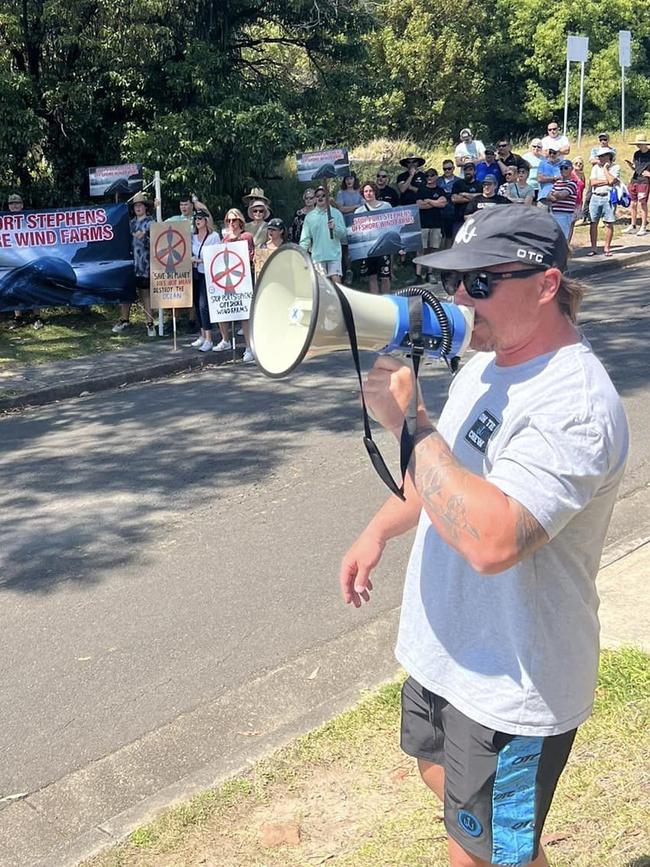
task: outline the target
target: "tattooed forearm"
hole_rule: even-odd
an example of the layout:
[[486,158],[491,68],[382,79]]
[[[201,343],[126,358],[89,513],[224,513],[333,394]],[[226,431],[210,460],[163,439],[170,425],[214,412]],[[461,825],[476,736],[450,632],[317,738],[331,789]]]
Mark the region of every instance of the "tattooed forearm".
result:
[[471,475],[455,458],[440,436],[430,433],[423,438],[418,438],[418,444],[411,463],[411,473],[417,490],[426,509],[437,516],[451,541],[457,542],[464,531],[477,540],[481,537],[479,531],[468,519],[464,494],[462,490],[463,479]]
[[525,507],[517,503],[516,540],[517,553],[520,559],[530,556],[535,550],[548,541],[548,537],[546,532],[538,522]]

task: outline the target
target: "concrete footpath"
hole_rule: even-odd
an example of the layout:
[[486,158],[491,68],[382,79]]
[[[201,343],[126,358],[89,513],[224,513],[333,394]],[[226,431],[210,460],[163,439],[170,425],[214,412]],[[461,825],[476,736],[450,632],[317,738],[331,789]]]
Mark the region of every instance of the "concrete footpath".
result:
[[[3,371],[0,367],[0,413],[19,409],[29,406],[42,406],[56,401],[121,387],[131,383],[150,380],[232,361],[232,353],[201,353],[187,346],[193,337],[185,335],[177,341],[178,349],[174,353],[171,341],[155,339],[141,345],[110,352],[42,364],[14,365]],[[621,235],[614,241],[612,258],[606,258],[601,254],[594,257],[588,257],[588,247],[574,250],[569,275],[581,279],[593,274],[633,265],[650,259],[650,236]],[[237,347],[237,359],[241,358],[243,347]]]

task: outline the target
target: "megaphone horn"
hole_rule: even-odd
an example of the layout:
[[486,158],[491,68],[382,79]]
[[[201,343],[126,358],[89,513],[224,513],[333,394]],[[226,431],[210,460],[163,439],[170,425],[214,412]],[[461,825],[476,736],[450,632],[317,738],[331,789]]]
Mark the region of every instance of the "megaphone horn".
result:
[[[343,349],[349,349],[350,344],[337,292],[331,281],[316,270],[308,253],[298,245],[289,243],[283,245],[268,258],[257,281],[251,309],[251,343],[257,363],[266,375],[276,378],[286,376],[305,359]],[[353,315],[359,349],[378,351],[408,351],[409,314],[408,299],[397,295],[375,295],[340,286],[340,290],[348,301]],[[438,308],[437,315],[429,303],[424,303],[422,331],[425,353],[435,357],[444,355],[461,356],[469,344],[473,322],[473,309],[439,302],[432,298]]]

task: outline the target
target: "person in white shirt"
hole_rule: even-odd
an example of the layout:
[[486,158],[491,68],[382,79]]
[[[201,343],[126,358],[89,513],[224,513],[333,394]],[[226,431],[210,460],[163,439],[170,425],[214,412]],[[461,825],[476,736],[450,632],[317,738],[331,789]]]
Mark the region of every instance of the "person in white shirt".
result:
[[610,196],[612,189],[620,183],[620,165],[613,163],[614,155],[610,146],[597,150],[598,164],[593,166],[590,177],[591,198],[589,202],[591,251],[587,254],[594,257],[598,252],[597,246],[598,226],[601,217],[605,225],[604,247],[603,252],[606,257],[612,256],[611,245],[616,217],[616,206],[610,202]]
[[414,450],[404,480],[403,499],[392,494],[343,558],[339,579],[344,601],[358,608],[382,590],[373,573],[389,541],[417,526],[405,582],[395,656],[409,675],[402,689],[401,748],[416,759],[421,778],[443,803],[450,867],[486,867],[490,864],[549,867],[541,845],[544,822],[578,726],[590,716],[596,687],[599,651],[598,598],[595,579],[611,513],[625,466],[629,437],[623,406],[606,372],[575,324],[583,288],[565,276],[568,248],[557,221],[541,208],[489,208],[473,215],[450,249],[421,257],[422,264],[438,270],[444,290],[475,314],[470,346],[476,352],[457,374],[442,412],[429,415],[410,368],[389,355],[380,355],[364,383],[365,401],[372,416],[399,441],[409,409],[415,403]]
[[483,160],[485,155],[485,147],[482,141],[473,138],[473,134],[469,128],[465,128],[460,131],[460,142],[456,147],[454,152],[455,160],[457,166],[462,166],[467,162],[477,163]]
[[568,155],[570,152],[570,143],[568,138],[565,134],[560,135],[560,129],[557,121],[551,121],[547,127],[547,134],[542,140],[542,148],[544,155],[548,155],[549,149],[552,148],[562,155]]

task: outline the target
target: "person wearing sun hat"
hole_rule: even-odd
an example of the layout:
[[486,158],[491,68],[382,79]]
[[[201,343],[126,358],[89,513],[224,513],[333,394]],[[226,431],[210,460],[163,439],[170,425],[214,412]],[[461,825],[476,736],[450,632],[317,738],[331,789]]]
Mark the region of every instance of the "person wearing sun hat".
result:
[[[623,233],[627,234],[636,234],[641,237],[647,234],[648,210],[648,197],[650,185],[650,141],[647,137],[647,133],[642,133],[632,142],[637,148],[631,161],[626,159],[627,165],[634,171],[629,185],[631,224]],[[641,225],[638,232],[636,228],[638,207],[641,211]]]
[[[133,216],[129,222],[132,239],[133,260],[135,275],[136,289],[145,314],[147,336],[153,339],[156,335],[150,299],[150,226],[155,220],[148,212],[151,203],[144,192],[136,192],[130,200],[133,210]],[[130,328],[130,321],[131,303],[121,303],[119,307],[119,319],[112,328],[112,333],[121,334]]]
[[266,202],[262,199],[255,199],[250,202],[247,211],[249,219],[245,226],[245,231],[250,232],[253,237],[254,244],[256,248],[262,246],[267,240],[268,235],[267,231],[270,214],[270,210]]
[[[417,528],[406,572],[395,656],[408,675],[401,691],[401,749],[414,759],[423,781],[442,802],[451,865],[548,865],[541,843],[545,819],[579,727],[591,715],[597,683],[599,652],[598,598],[595,580],[611,513],[625,468],[629,439],[624,409],[608,374],[575,324],[583,287],[566,277],[567,245],[558,223],[543,209],[510,207],[479,211],[464,223],[451,248],[415,260],[440,272],[443,287],[474,319],[470,345],[475,352],[456,374],[444,407],[429,411],[415,382],[412,366],[380,353],[364,384],[365,401],[373,418],[400,441],[410,407],[416,402],[413,458],[405,475],[404,501],[391,494],[341,560],[340,583],[343,601],[359,609],[375,594],[385,598],[386,569],[374,574],[390,540]],[[361,488],[350,491],[359,503]]]
[[415,205],[417,200],[417,195],[421,186],[424,186],[426,179],[424,173],[419,170],[425,164],[426,160],[422,157],[412,153],[399,161],[401,165],[405,167],[406,171],[399,174],[396,179],[397,188],[400,195],[400,205]]
[[485,152],[485,148],[482,141],[474,138],[471,129],[467,128],[462,128],[459,135],[460,141],[456,146],[454,151],[454,155],[456,166],[461,167],[468,162],[478,163],[484,159]]
[[270,205],[270,199],[265,196],[264,189],[255,187],[253,187],[250,192],[242,197],[242,200],[246,207],[248,208],[253,201],[260,200],[269,207]]

